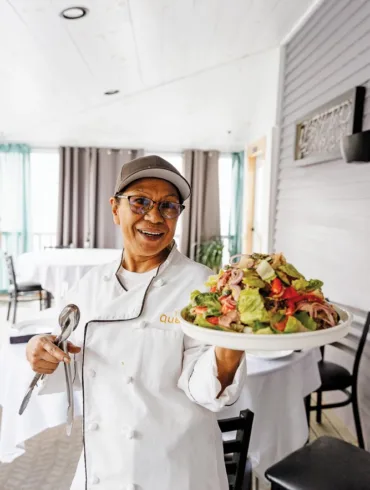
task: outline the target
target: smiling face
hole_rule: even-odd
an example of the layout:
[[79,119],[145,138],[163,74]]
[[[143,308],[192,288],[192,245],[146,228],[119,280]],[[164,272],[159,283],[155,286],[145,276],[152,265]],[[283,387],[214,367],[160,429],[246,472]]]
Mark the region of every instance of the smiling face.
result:
[[[178,218],[172,219],[163,218],[158,209],[158,204],[155,204],[153,208],[147,213],[143,215],[137,214],[131,210],[128,199],[122,198],[119,199],[111,198],[111,203],[114,223],[120,226],[123,238],[125,251],[133,256],[144,257],[153,257],[160,254],[170,245],[174,237]],[[180,202],[178,190],[172,184],[164,180],[152,178],[144,178],[134,182],[124,189],[123,195],[148,198],[158,203],[162,201]]]

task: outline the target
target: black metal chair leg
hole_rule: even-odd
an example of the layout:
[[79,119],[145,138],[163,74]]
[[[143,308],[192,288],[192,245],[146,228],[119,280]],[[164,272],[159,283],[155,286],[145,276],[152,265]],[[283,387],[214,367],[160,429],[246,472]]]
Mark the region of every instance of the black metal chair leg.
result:
[[320,391],[317,391],[317,405],[316,420],[318,424],[321,424],[322,422],[322,391],[318,390]]
[[306,415],[308,427],[310,430],[310,416],[311,398],[311,394],[307,395],[304,400],[305,406]]
[[46,308],[51,308],[51,293],[47,291],[46,296]]
[[11,307],[12,299],[10,295],[9,298],[8,306],[7,315],[7,320],[8,322],[10,317]]
[[363,435],[360,416],[358,401],[357,395],[357,391],[353,389],[352,398],[352,406],[355,425],[358,442],[359,447],[363,449],[365,449],[365,445]]
[[17,297],[15,294],[15,297],[13,299],[13,309],[14,307],[13,316],[13,322],[11,323],[15,324],[16,323],[16,319],[17,303]]
[[39,292],[39,296],[40,312],[43,308],[43,301],[42,294],[42,290],[40,290]]

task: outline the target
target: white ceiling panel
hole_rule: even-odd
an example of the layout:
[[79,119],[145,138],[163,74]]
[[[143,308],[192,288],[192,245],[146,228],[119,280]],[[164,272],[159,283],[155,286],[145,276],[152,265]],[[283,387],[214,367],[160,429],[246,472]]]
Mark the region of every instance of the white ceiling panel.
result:
[[[77,3],[89,8],[89,14],[84,19],[68,21],[60,17],[60,11],[74,4],[63,0],[0,0],[0,38],[1,54],[0,77],[0,131],[7,140],[26,142],[36,146],[56,146],[60,144],[89,144],[101,146],[118,145],[168,149],[194,147],[241,148],[246,141],[248,128],[254,113],[264,98],[262,87],[267,87],[273,53],[276,64],[277,46],[312,4],[311,0],[153,0],[87,0]],[[119,95],[107,97],[104,92],[111,89],[120,89]]]

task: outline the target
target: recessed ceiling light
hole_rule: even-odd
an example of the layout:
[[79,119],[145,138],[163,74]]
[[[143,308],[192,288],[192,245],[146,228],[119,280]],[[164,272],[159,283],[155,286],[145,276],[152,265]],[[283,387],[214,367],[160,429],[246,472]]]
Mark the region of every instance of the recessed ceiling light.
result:
[[115,95],[119,93],[120,91],[116,89],[114,90],[109,90],[104,93],[106,95]]
[[71,7],[63,10],[60,15],[64,18],[68,20],[76,20],[85,17],[88,13],[89,12],[87,8],[83,7],[75,6],[77,7]]

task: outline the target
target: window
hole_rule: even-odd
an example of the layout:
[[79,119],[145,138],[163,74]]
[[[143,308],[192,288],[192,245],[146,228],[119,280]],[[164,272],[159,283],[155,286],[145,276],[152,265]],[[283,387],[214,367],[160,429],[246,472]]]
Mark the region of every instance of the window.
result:
[[30,165],[30,206],[31,240],[30,247],[34,250],[41,250],[45,247],[55,245],[56,239],[58,208],[59,176],[59,155],[57,150],[45,151],[38,151],[36,150],[31,152]]
[[229,225],[230,213],[232,202],[232,158],[231,154],[221,154],[219,160],[219,194],[220,198],[219,202],[220,210],[220,232],[224,245],[222,262],[226,265],[229,261]]
[[[231,154],[221,154],[219,158],[219,193],[220,199],[219,204],[220,208],[220,232],[224,246],[222,262],[226,265],[229,261],[229,222],[231,206],[233,198],[232,195],[232,158]],[[171,163],[183,174],[183,155],[180,153],[159,153],[160,156]],[[175,238],[178,245],[179,245],[181,237],[182,221],[182,216],[181,214],[177,227]]]

